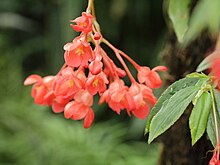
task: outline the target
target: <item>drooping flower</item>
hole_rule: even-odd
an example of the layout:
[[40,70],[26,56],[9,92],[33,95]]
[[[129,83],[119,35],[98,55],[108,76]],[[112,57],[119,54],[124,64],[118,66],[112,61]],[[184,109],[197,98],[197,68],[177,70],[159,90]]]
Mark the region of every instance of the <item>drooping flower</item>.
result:
[[89,33],[92,29],[92,20],[93,16],[91,14],[84,12],[83,11],[82,16],[70,21],[71,22],[77,23],[75,24],[77,25],[72,25],[71,23],[71,26],[74,30],[78,32]]
[[34,74],[26,78],[25,82],[24,80],[24,85],[30,85],[34,84],[32,88],[32,90],[31,94],[34,99],[35,103],[41,105],[46,105],[50,106],[52,104],[54,97],[52,90],[52,84],[54,80],[54,76],[47,76],[43,78],[41,76]]
[[54,80],[53,88],[55,96],[61,96],[65,99],[71,99],[77,91],[83,87],[83,85],[80,79],[75,76],[74,73],[73,69],[70,67],[66,67],[68,68],[63,69],[60,75],[56,77],[55,82]]
[[98,91],[100,94],[106,91],[106,84],[108,84],[108,80],[104,72],[102,72],[96,75],[89,74],[91,75],[89,75],[87,80],[86,83],[86,89],[93,95],[95,95]]
[[101,56],[96,56],[95,60],[90,63],[89,66],[89,71],[94,75],[99,74],[102,70],[103,64],[101,60],[102,59]]
[[120,114],[121,110],[125,108],[122,102],[127,92],[128,88],[129,87],[125,86],[123,81],[118,79],[116,80],[110,84],[108,89],[101,95],[100,99],[99,104],[102,104],[105,100],[108,103],[109,107],[113,110],[118,114]]
[[158,66],[156,67],[151,70],[150,69],[149,67],[140,67],[138,70],[138,81],[141,83],[145,83],[146,85],[147,86],[151,88],[158,88],[162,85],[162,81],[160,77],[156,71],[165,71],[168,69],[164,66]]
[[68,102],[69,104],[69,99],[66,99],[61,96],[56,96],[52,104],[52,109],[54,113],[59,113],[63,112],[65,107],[67,104]]
[[85,128],[89,128],[91,125],[94,119],[94,113],[91,107],[93,103],[93,96],[86,90],[80,90],[79,93],[78,91],[74,97],[74,101],[69,102],[65,107],[64,112],[65,119],[66,118],[70,118],[73,120],[80,120],[84,118],[84,126]]
[[209,164],[210,165],[220,165],[219,155],[218,154],[215,148],[213,155],[213,156],[210,161]]
[[73,67],[77,67],[81,66],[86,67],[88,66],[88,62],[93,56],[92,47],[91,49],[90,43],[86,42],[84,39],[84,37],[78,36],[80,37],[76,37],[71,43],[66,43],[68,44],[64,45],[64,49],[65,51],[64,56],[66,64]]
[[129,92],[132,97],[134,100],[134,108],[130,111],[134,114],[133,115],[141,119],[145,119],[148,114],[149,114],[150,110],[150,103],[152,107],[156,102],[156,99],[151,89],[144,85],[143,84],[133,83],[129,89]]

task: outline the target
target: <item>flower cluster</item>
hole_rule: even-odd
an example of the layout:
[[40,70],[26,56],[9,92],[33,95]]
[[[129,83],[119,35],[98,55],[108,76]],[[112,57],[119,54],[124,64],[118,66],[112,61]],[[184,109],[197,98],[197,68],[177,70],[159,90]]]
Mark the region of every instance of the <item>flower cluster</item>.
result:
[[[31,75],[24,81],[24,85],[29,85],[33,84],[32,95],[36,104],[52,106],[53,111],[56,113],[64,112],[64,117],[74,120],[79,120],[84,119],[84,127],[86,128],[90,127],[94,119],[94,112],[92,108],[94,95],[99,95],[100,97],[99,104],[106,102],[110,108],[118,114],[124,109],[130,117],[131,114],[141,119],[145,119],[149,113],[150,107],[154,105],[157,100],[153,93],[152,89],[160,87],[163,84],[157,71],[165,71],[168,69],[163,66],[157,66],[151,70],[150,67],[140,66],[131,59],[127,54],[116,48],[101,35],[98,24],[92,14],[88,11],[81,14],[83,15],[73,20],[71,26],[76,32],[80,32],[80,35],[68,43],[64,45],[64,55],[65,63],[56,76],[48,76],[43,78],[38,75]],[[123,69],[116,66],[116,65],[101,46],[102,42],[111,48],[123,67]],[[125,63],[124,58],[128,60],[137,70],[137,80],[133,77]],[[122,78],[127,75],[131,82],[130,87],[125,84]],[[92,49],[91,44],[95,45]]]

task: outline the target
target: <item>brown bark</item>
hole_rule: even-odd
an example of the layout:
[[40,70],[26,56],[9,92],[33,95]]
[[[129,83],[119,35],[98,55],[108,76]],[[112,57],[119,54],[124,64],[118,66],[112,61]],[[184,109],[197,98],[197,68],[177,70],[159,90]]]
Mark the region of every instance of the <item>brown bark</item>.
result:
[[[162,165],[207,165],[210,159],[211,154],[206,155],[207,151],[208,151],[213,149],[210,143],[207,139],[205,134],[192,148],[191,143],[190,131],[189,128],[188,121],[191,109],[190,105],[181,118],[164,134],[160,138],[160,139],[164,146],[160,163]],[[205,53],[211,52],[211,50],[215,45],[212,39],[205,32],[187,47],[180,47],[180,46],[173,31],[171,29],[168,37],[168,41],[166,46],[162,53],[163,60],[169,68],[169,74],[167,77],[167,85],[169,85],[173,82],[183,77],[189,73],[193,72],[204,57]]]

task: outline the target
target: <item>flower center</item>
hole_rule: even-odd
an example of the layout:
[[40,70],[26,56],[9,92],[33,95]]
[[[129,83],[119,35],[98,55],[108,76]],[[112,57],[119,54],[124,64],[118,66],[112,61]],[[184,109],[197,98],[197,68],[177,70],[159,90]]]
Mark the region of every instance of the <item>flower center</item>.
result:
[[70,81],[69,79],[68,85],[69,87],[73,87],[74,83],[75,82],[71,79]]
[[82,55],[84,53],[83,48],[82,46],[79,46],[75,52],[78,56]]
[[95,79],[94,83],[93,81],[93,86],[96,87],[98,86],[98,79]]

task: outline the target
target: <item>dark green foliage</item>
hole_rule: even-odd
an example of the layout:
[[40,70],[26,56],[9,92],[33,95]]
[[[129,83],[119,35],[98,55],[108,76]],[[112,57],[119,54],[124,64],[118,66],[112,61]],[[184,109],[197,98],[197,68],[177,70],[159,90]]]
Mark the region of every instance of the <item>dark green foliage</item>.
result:
[[159,98],[157,103],[156,104],[152,109],[147,119],[147,125],[146,123],[145,133],[148,133],[149,131],[151,121],[155,114],[156,115],[162,107],[163,106],[168,103],[169,99],[178,91],[190,86],[195,86],[195,85],[199,80],[199,78],[184,78],[177,81],[167,88]]
[[30,98],[22,97],[23,98],[9,100],[1,104],[0,127],[0,163],[5,164],[34,165],[45,164],[51,165],[70,164],[80,165],[85,164],[97,165],[106,164],[130,165],[137,164],[150,164],[148,165],[156,164],[159,158],[158,145],[149,146],[144,142],[122,142],[126,135],[126,129],[122,124],[111,121],[96,124],[90,129],[83,129],[81,121],[80,123],[72,121],[61,119],[59,115],[52,114],[48,108],[40,107],[33,104]]

